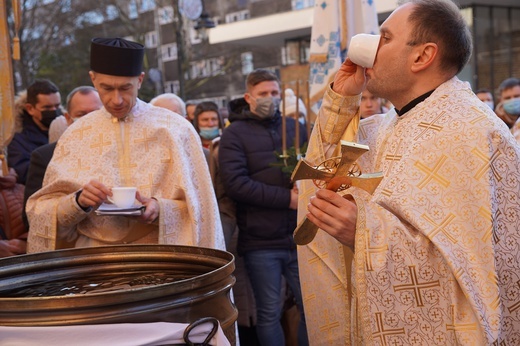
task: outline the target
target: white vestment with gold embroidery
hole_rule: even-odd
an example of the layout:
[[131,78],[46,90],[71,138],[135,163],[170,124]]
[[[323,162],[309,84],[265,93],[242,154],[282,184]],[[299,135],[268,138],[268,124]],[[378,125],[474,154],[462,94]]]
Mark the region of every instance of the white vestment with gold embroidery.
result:
[[[197,246],[224,249],[224,240],[216,201],[207,164],[204,157],[199,137],[192,126],[179,115],[138,100],[125,121],[117,121],[103,108],[83,117],[69,127],[59,140],[52,159],[47,169],[42,188],[28,199],[27,210],[30,226],[28,252],[40,252],[66,247],[78,247],[133,243],[154,243]],[[93,178],[108,186],[136,186],[141,196],[157,198],[160,205],[160,215],[157,224],[148,225],[125,216],[98,216],[94,212],[86,213],[77,205],[74,194]]]
[[[363,155],[358,162],[365,173],[383,171],[384,178],[372,196],[356,187],[345,192],[354,196],[358,208],[354,260],[348,261],[345,248],[322,230],[310,245],[299,247],[299,264],[307,326],[311,345],[520,345],[520,168],[520,148],[511,134],[491,110],[474,96],[469,85],[454,78],[437,88],[431,96],[400,117],[392,110],[386,115],[363,119],[354,139],[371,147],[371,155]],[[345,132],[355,112],[359,97],[344,98],[328,89],[312,136],[306,158],[316,165],[332,155],[341,138],[345,139]],[[300,210],[306,210],[305,198],[313,195],[312,188],[301,190]],[[349,128],[350,134],[357,130]]]

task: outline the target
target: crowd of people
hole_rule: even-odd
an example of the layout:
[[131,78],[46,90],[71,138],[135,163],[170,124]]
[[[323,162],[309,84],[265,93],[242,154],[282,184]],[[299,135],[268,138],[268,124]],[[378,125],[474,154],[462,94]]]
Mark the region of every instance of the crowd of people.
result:
[[[346,59],[326,92],[307,139],[308,110],[304,103],[290,88],[282,92],[279,78],[267,69],[258,69],[246,75],[244,96],[230,101],[225,111],[212,101],[194,102],[169,93],[159,95],[148,103],[137,98],[143,79],[144,45],[119,38],[93,38],[90,48],[90,78],[93,86],[79,86],[69,93],[63,107],[59,88],[49,80],[37,80],[17,96],[18,128],[8,148],[9,174],[0,177],[0,191],[12,201],[0,229],[0,257],[68,248],[120,244],[169,244],[198,246],[230,251],[236,256],[236,284],[233,292],[238,311],[238,331],[242,345],[424,344],[433,340],[440,345],[520,343],[520,233],[520,79],[513,77],[503,80],[496,93],[486,88],[474,91],[456,76],[469,60],[472,46],[471,35],[456,5],[448,0],[411,0],[400,4],[381,26],[381,39],[373,69],[365,69]],[[296,184],[280,166],[286,147],[308,148],[304,158],[315,167],[338,155],[342,141],[359,142],[371,149],[356,162],[363,173],[382,172],[383,180],[372,194],[355,185],[339,192],[309,184]],[[101,216],[93,212],[109,200],[117,186],[136,186],[136,203],[145,206],[140,216]],[[296,247],[292,233],[304,216],[321,229],[310,245]],[[298,311],[293,317],[294,331],[281,323],[288,304]]]

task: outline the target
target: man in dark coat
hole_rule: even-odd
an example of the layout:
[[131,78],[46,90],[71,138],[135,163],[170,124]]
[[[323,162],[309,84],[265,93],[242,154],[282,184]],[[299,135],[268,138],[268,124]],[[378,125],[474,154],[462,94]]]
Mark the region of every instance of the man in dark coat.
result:
[[48,135],[49,126],[54,119],[61,114],[61,99],[59,91],[55,84],[47,80],[37,80],[27,88],[27,99],[23,111],[19,116],[22,123],[21,131],[17,132],[8,146],[8,166],[14,168],[18,176],[18,183],[22,184],[26,184],[27,172],[31,153],[37,148],[49,142]]
[[[261,345],[284,345],[284,336],[280,321],[282,305],[281,296],[282,275],[286,279],[296,299],[301,315],[300,324],[298,333],[299,345],[307,345],[307,339],[300,287],[296,249],[292,234],[296,226],[298,189],[292,186],[289,174],[283,172],[279,165],[280,159],[276,156],[282,153],[282,118],[278,108],[280,101],[280,85],[276,76],[267,70],[256,70],[248,75],[246,82],[246,92],[243,98],[230,102],[230,124],[222,134],[219,152],[219,160],[220,172],[227,195],[235,201],[237,206],[237,224],[239,228],[238,251],[244,258],[253,288],[257,305],[257,332]],[[290,147],[294,146],[295,126],[301,125],[288,116],[286,122],[286,143]],[[306,130],[300,126],[300,148],[306,140]]]

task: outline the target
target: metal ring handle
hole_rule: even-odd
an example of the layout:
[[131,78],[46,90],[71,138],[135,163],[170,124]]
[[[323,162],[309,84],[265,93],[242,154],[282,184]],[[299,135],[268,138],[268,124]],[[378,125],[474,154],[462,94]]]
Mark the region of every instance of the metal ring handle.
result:
[[[189,346],[208,346],[210,341],[214,337],[218,330],[219,322],[216,318],[212,317],[206,317],[197,320],[187,326],[184,332],[183,337],[185,343]],[[190,334],[193,329],[198,326],[205,323],[211,323],[213,326],[205,340],[199,344],[194,344],[190,339]]]

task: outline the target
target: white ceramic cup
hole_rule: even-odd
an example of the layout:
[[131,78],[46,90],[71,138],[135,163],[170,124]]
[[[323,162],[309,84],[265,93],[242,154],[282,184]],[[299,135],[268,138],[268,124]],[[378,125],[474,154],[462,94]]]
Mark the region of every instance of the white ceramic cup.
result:
[[131,207],[134,203],[137,189],[136,187],[112,187],[112,192],[113,196],[108,198],[108,200],[120,208],[127,208]]
[[380,39],[380,35],[363,34],[359,34],[351,37],[347,55],[351,61],[360,66],[367,68],[372,68],[376,57],[379,45]]

